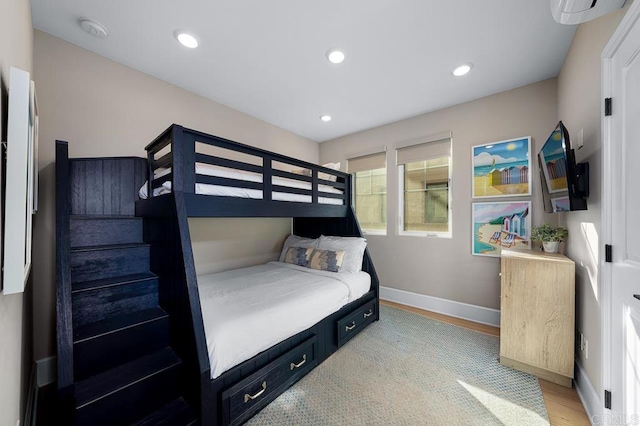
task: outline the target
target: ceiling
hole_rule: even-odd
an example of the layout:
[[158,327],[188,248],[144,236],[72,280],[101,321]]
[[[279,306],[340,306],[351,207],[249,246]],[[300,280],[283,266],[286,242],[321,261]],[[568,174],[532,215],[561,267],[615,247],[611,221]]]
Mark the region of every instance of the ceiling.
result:
[[[292,0],[31,0],[34,27],[106,57],[310,139],[320,142],[557,76],[576,28],[558,24],[552,18],[548,0],[334,0],[314,1]],[[79,18],[89,18],[107,27],[108,37],[100,39],[83,32],[79,25]],[[186,29],[198,37],[201,46],[187,50],[172,36],[175,29]],[[330,64],[325,55],[328,49],[338,47],[345,51],[347,57],[341,65]],[[453,77],[451,70],[466,61],[474,64],[472,71],[464,77]],[[334,117],[329,123],[319,120],[324,113]]]

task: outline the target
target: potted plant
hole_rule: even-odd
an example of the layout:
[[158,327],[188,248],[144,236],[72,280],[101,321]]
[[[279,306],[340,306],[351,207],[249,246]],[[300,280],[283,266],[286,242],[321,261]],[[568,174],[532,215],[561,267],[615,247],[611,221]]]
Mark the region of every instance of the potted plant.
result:
[[543,244],[544,251],[550,253],[557,253],[558,249],[559,243],[565,241],[568,235],[568,229],[558,226],[553,226],[550,224],[546,223],[532,228],[531,239],[534,241],[541,241]]

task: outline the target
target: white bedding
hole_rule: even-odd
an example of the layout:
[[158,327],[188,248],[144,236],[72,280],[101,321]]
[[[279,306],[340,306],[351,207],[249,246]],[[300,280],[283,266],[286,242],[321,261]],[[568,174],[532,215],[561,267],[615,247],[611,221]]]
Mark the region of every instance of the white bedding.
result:
[[211,377],[216,378],[229,369],[282,341],[310,327],[348,303],[364,295],[370,289],[370,277],[366,272],[350,273],[335,273],[320,271],[279,262],[271,262],[267,264],[208,275],[198,276],[198,285],[207,344],[211,367]]
[[[196,183],[195,194],[223,196],[258,199],[263,199],[262,190],[240,188],[227,186]],[[196,164],[196,174],[262,183],[262,175],[260,174],[201,164]],[[294,188],[311,190],[313,185],[309,182],[301,181],[277,177],[272,177],[272,184]],[[311,202],[311,195],[306,195],[295,194],[280,192],[272,192],[272,199],[278,201]],[[153,190],[154,196],[165,194],[171,192],[171,182],[167,181],[160,187]],[[319,196],[318,201],[321,204],[343,205],[343,201],[339,199],[323,197]],[[318,191],[336,194],[343,194],[342,191],[331,186],[325,185],[318,185]],[[141,199],[147,199],[147,182],[140,188],[139,193]],[[156,178],[161,177],[169,173],[172,169],[168,168],[155,175]]]

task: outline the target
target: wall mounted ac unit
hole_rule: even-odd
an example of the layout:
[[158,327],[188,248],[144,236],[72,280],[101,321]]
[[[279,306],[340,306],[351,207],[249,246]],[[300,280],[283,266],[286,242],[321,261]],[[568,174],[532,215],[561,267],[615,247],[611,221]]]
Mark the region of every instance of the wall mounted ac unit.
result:
[[619,8],[623,7],[626,0],[550,0],[552,15],[557,22],[562,24],[573,25],[582,23],[593,19]]

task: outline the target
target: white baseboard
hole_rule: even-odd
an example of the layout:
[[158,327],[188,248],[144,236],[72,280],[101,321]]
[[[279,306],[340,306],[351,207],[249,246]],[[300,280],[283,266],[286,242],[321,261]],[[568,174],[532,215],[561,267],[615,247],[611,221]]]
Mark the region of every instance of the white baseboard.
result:
[[445,299],[436,297],[419,294],[402,290],[380,286],[380,297],[381,299],[406,305],[438,313],[479,323],[499,327],[500,323],[500,311],[498,310]]
[[574,382],[579,397],[584,407],[591,424],[594,425],[593,418],[599,418],[603,411],[602,402],[597,391],[596,391],[586,373],[580,362],[576,358],[575,365],[575,373]]

